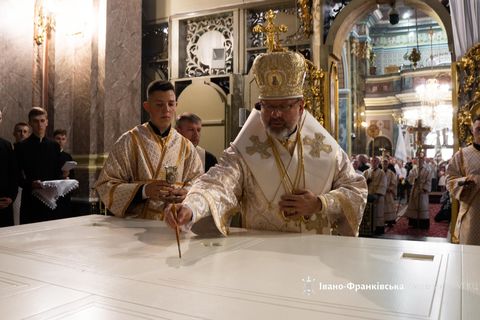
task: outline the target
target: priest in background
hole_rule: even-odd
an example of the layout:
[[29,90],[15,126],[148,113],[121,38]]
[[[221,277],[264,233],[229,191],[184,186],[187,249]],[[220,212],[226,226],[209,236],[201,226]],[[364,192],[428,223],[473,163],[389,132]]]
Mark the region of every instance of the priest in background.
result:
[[363,172],[367,182],[368,188],[368,202],[373,204],[373,213],[372,211],[373,219],[373,224],[375,228],[375,234],[378,235],[384,234],[385,229],[384,225],[385,225],[384,209],[385,205],[385,196],[387,189],[387,181],[385,172],[380,168],[380,157],[374,156],[371,160],[371,167]]
[[456,239],[461,244],[480,245],[480,116],[477,115],[472,121],[472,131],[474,140],[473,144],[456,152],[450,161],[446,171],[446,183],[447,189],[453,197],[457,199],[460,203],[459,213],[457,218],[454,235]]
[[[147,87],[147,100],[142,105],[151,118],[149,122],[139,125],[122,135],[114,145],[103,167],[95,186],[103,202],[108,210],[115,215],[121,217],[128,216],[149,219],[164,220],[164,208],[167,202],[182,202],[192,181],[203,172],[202,164],[193,144],[170,126],[175,118],[175,112],[177,104],[173,85],[167,81],[154,81]],[[166,182],[166,166],[176,166],[177,172],[175,184],[171,185]]]
[[395,172],[389,169],[389,161],[386,157],[382,161],[382,169],[385,174],[386,180],[386,188],[384,208],[384,219],[386,224],[390,227],[396,223],[395,199],[397,192],[397,182],[398,178]]
[[410,170],[407,179],[412,187],[407,208],[406,215],[409,220],[409,225],[421,229],[429,229],[430,224],[429,217],[429,193],[431,192],[432,178],[432,173],[428,166],[425,165],[425,161],[423,156],[419,156],[417,159],[417,166]]
[[174,218],[173,210],[168,210],[166,221],[173,229],[182,224],[187,228],[191,226],[194,232],[199,233],[216,230],[227,236],[231,217],[240,207],[242,227],[250,229],[290,232],[305,232],[357,236],[367,196],[367,189],[364,177],[355,172],[347,155],[332,137],[304,107],[303,87],[307,64],[301,54],[287,51],[279,51],[259,55],[251,67],[260,91],[260,110],[253,110],[235,141],[224,152],[217,165],[196,180],[182,205],[177,205],[178,218]]
[[215,156],[203,148],[199,146],[201,136],[202,122],[201,118],[195,114],[191,113],[182,113],[177,119],[176,123],[176,127],[177,131],[192,142],[196,149],[199,155],[201,160],[204,167],[204,172],[206,172],[213,166],[218,162]]

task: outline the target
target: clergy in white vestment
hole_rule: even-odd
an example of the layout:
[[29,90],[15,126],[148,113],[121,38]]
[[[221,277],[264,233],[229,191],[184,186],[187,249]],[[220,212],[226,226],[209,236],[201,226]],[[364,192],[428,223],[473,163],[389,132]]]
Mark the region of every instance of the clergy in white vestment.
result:
[[[122,135],[114,145],[105,163],[95,186],[107,209],[115,215],[121,217],[128,216],[141,218],[163,220],[166,203],[175,202],[182,202],[192,181],[203,172],[202,163],[192,143],[176,131],[171,125],[175,115],[176,101],[173,84],[166,81],[154,81],[147,87],[147,100],[143,105],[150,116],[150,121],[135,127]],[[167,183],[165,167],[176,167],[176,179],[173,184]]]
[[182,205],[177,206],[178,215],[176,220],[171,210],[167,212],[166,221],[173,229],[178,225],[192,226],[192,231],[203,232],[199,225],[212,227],[224,235],[228,234],[229,223],[233,214],[240,210],[242,227],[249,229],[289,232],[305,232],[357,236],[362,214],[366,203],[367,191],[365,179],[354,170],[348,157],[335,140],[304,107],[303,87],[307,63],[301,54],[287,51],[260,54],[251,68],[260,91],[260,110],[253,109],[241,131],[229,148],[225,150],[217,165],[196,180]]
[[380,167],[380,161],[379,157],[375,156],[371,158],[371,167],[362,173],[366,179],[368,187],[368,202],[373,204],[373,224],[375,228],[375,234],[384,234],[384,226],[385,222],[384,213],[385,196],[387,189],[387,182],[385,173]]
[[432,173],[429,167],[425,165],[425,161],[423,157],[419,157],[417,161],[419,163],[409,173],[407,178],[408,182],[413,186],[410,195],[406,215],[409,219],[409,225],[415,227],[422,229],[429,229],[430,224],[429,219],[429,194],[431,190],[432,180]]
[[395,198],[397,193],[397,181],[398,179],[396,173],[389,169],[388,166],[389,163],[388,159],[382,159],[382,170],[384,171],[386,179],[386,189],[384,205],[384,217],[385,223],[390,226],[396,222]]
[[456,152],[449,164],[446,171],[446,186],[451,195],[460,202],[460,207],[455,227],[454,240],[462,244],[480,245],[480,116],[475,116],[472,121],[472,129],[474,140],[473,144]]

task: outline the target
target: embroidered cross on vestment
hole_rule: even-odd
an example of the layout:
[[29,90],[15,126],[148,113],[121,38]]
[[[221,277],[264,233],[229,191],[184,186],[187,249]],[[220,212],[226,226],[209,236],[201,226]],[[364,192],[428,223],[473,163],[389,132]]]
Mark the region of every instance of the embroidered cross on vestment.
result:
[[256,153],[259,153],[262,159],[267,159],[271,157],[271,153],[266,150],[271,147],[269,142],[267,141],[269,140],[265,140],[265,142],[261,142],[258,136],[254,135],[250,137],[250,139],[254,145],[246,147],[246,152],[250,155],[252,155]]
[[325,136],[320,133],[315,133],[315,137],[313,138],[308,137],[308,136],[304,137],[303,142],[306,146],[307,145],[311,147],[310,156],[315,157],[319,158],[320,156],[320,152],[323,151],[327,153],[331,153],[332,149],[331,145],[322,143],[324,142]]

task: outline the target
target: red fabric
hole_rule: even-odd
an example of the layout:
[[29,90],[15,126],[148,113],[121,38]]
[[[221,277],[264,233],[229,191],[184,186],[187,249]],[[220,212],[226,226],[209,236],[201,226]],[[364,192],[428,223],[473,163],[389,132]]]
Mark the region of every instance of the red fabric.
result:
[[440,209],[441,205],[439,204],[430,204],[429,206],[430,226],[429,230],[422,230],[413,228],[408,226],[408,218],[404,217],[401,217],[394,226],[393,228],[386,228],[385,234],[392,235],[406,235],[422,237],[437,237],[446,238],[448,233],[449,223],[445,221],[439,222],[435,222],[434,218]]

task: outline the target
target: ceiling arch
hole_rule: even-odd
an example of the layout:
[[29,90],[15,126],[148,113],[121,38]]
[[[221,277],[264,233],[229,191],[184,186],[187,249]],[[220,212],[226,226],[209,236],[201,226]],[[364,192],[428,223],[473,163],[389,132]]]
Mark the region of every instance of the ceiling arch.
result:
[[[375,0],[352,0],[336,17],[328,33],[325,43],[330,49],[332,54],[337,58],[341,57],[342,48],[345,40],[355,24],[361,19],[376,9],[378,4],[390,3],[389,1]],[[438,24],[443,28],[447,35],[449,49],[452,54],[452,60],[455,59],[453,52],[453,35],[450,15],[446,8],[437,0],[405,0],[403,5],[419,9],[437,21]]]

